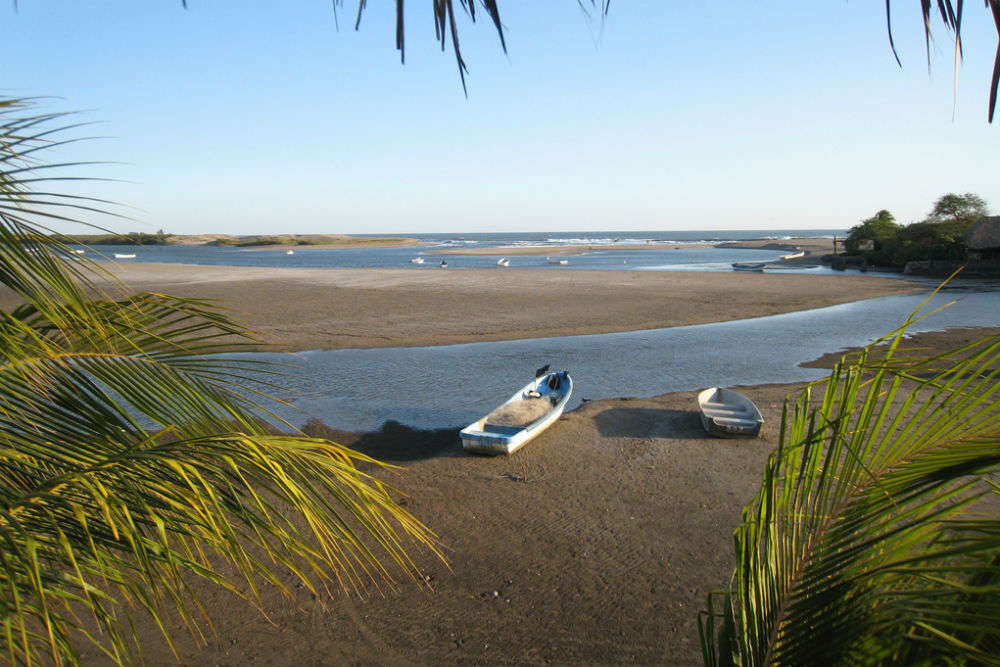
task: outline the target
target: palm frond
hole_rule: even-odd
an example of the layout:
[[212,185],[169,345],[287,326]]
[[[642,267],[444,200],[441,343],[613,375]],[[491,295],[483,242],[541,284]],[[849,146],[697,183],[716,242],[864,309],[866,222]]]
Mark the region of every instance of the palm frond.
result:
[[[957,91],[958,71],[963,55],[962,32],[962,23],[964,11],[964,0],[935,0],[939,19],[955,37],[954,56],[955,99],[957,104]],[[991,76],[988,106],[988,121],[992,123],[995,115],[998,85],[1000,85],[1000,0],[984,0],[985,9],[991,12],[997,33],[998,42],[993,71]],[[924,26],[925,46],[928,70],[931,66],[932,27],[934,10],[931,0],[920,0],[920,7]],[[886,0],[885,9],[890,45],[897,64],[902,65],[894,43],[891,14],[891,0]]]
[[712,602],[700,620],[705,660],[709,665],[914,664],[1000,664],[996,648],[1000,640],[1000,526],[995,517],[974,515],[975,503],[990,492],[988,476],[1000,469],[1000,335],[964,346],[951,355],[899,361],[896,356],[906,326],[891,338],[884,356],[865,348],[854,362],[841,361],[824,383],[808,387],[794,402],[786,400],[779,446],[768,461],[759,495],[747,506],[735,536],[737,567],[721,605]]
[[348,590],[417,572],[406,551],[415,544],[440,556],[434,534],[395,502],[398,493],[358,468],[379,468],[378,462],[328,441],[272,434],[261,381],[247,377],[253,363],[211,353],[252,350],[254,334],[211,302],[150,293],[115,299],[98,291],[88,279],[101,268],[93,263],[72,261],[66,242],[48,228],[50,221],[105,212],[106,200],[50,192],[55,181],[75,180],[62,171],[83,163],[44,163],[46,149],[67,146],[63,114],[33,114],[28,101],[0,100],[0,288],[16,292],[22,303],[0,314],[0,649],[11,664],[77,663],[80,638],[94,643],[115,663],[132,664],[141,656],[130,629],[140,613],[158,625],[170,643],[165,617],[181,618],[197,640],[204,611],[195,593],[198,579],[226,588],[258,605],[261,586],[283,587],[288,575],[317,593],[331,584]]

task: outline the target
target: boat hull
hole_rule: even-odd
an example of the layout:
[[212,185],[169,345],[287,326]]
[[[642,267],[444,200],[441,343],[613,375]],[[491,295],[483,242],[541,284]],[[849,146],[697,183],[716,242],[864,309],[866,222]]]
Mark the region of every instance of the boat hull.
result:
[[764,419],[755,404],[748,398],[734,391],[712,387],[699,393],[698,400],[702,424],[706,432],[713,436],[727,438],[749,438],[758,436]]
[[732,263],[732,267],[735,271],[758,272],[763,272],[765,267],[765,263]]
[[517,392],[500,407],[506,406],[522,400],[533,393],[553,401],[552,406],[545,414],[525,426],[499,426],[488,423],[489,415],[483,417],[461,430],[460,435],[463,449],[473,452],[495,455],[504,455],[511,454],[542,433],[561,416],[571,395],[573,384],[568,372],[562,371],[543,375]]

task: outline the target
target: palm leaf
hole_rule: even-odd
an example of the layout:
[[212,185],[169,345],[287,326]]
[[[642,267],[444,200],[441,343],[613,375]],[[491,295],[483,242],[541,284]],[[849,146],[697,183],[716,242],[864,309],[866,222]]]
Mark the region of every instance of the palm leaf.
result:
[[[962,22],[964,10],[964,0],[935,0],[938,15],[947,30],[955,35],[954,62],[955,99],[957,105],[957,94],[958,68],[963,57],[962,34]],[[1000,84],[1000,0],[984,0],[984,5],[991,13],[998,36],[998,43],[993,70],[990,81],[990,89],[988,107],[988,121],[992,123],[995,115],[997,99],[997,91]],[[925,45],[928,70],[931,65],[931,51],[933,12],[932,0],[919,0],[924,26]],[[897,64],[902,65],[894,43],[891,15],[891,0],[886,0],[885,9],[890,45]]]
[[273,434],[263,396],[266,384],[246,376],[253,363],[211,353],[252,349],[257,339],[242,325],[210,302],[145,293],[122,299],[100,294],[89,279],[100,266],[71,260],[67,244],[47,226],[53,221],[69,219],[65,211],[90,214],[104,211],[108,202],[47,192],[75,163],[45,164],[44,150],[72,142],[61,138],[63,114],[32,115],[28,101],[0,100],[0,286],[20,296],[21,304],[0,314],[0,646],[11,664],[78,663],[77,642],[90,640],[117,664],[133,663],[142,656],[131,629],[140,617],[152,619],[171,643],[164,618],[181,618],[195,638],[202,638],[199,620],[209,620],[195,594],[198,579],[226,588],[259,605],[261,586],[283,587],[289,574],[317,594],[331,585],[348,590],[417,573],[407,548],[419,544],[440,557],[434,534],[395,502],[398,493],[358,467],[379,469],[380,463],[329,441]]
[[904,333],[917,314],[889,339],[883,356],[869,346],[853,362],[841,361],[824,383],[807,387],[795,401],[786,401],[779,447],[768,460],[760,493],[746,508],[735,538],[737,564],[730,587],[700,618],[704,660],[711,665],[916,664],[1000,664],[1000,520],[974,514],[974,504],[990,491],[987,476],[1000,469],[1000,336],[983,339],[942,356],[901,361],[896,357]]

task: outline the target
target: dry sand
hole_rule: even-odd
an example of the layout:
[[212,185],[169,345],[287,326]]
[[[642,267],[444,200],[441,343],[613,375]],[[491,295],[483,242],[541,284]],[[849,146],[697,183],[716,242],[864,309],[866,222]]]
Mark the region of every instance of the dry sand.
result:
[[522,269],[313,269],[188,266],[141,263],[108,264],[120,278],[138,290],[154,290],[176,295],[213,299],[230,308],[278,348],[288,350],[418,346],[612,332],[695,324],[777,314],[926,288],[901,280],[855,275],[834,275],[611,271],[553,271]]

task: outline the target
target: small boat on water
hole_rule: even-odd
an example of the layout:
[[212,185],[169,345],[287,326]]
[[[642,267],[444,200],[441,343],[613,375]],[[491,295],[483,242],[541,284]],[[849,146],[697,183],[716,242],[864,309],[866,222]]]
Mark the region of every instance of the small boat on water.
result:
[[558,265],[568,265],[568,259],[555,259],[547,257],[548,263]]
[[784,260],[788,260],[800,258],[805,256],[805,251],[798,251],[790,254],[782,255],[780,259]]
[[446,268],[448,268],[448,265],[446,261],[444,260],[442,260],[439,266],[443,269]]
[[509,267],[511,261],[507,258],[501,258],[501,259],[497,261],[497,265],[501,267]]
[[463,448],[471,451],[492,454],[510,454],[538,435],[556,421],[563,412],[572,392],[573,383],[568,371],[546,372],[547,368],[541,370],[535,380],[524,387],[492,412],[461,430],[460,435]]
[[757,437],[764,419],[757,406],[747,397],[734,391],[712,386],[699,393],[697,398],[703,427],[710,434],[715,436],[733,438]]
[[418,256],[410,259],[411,264],[420,265],[424,264],[425,261],[423,257]]
[[75,255],[81,255],[85,254],[85,250],[83,249],[71,249],[70,252]]
[[765,267],[766,262],[755,262],[751,263],[745,262],[736,262],[731,264],[733,270],[738,271],[759,272],[763,272]]
[[290,249],[285,252],[286,255],[294,255],[294,250],[293,250]]
[[136,254],[132,253],[114,253],[114,257],[117,259],[132,259],[136,257]]

